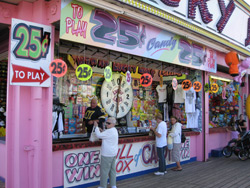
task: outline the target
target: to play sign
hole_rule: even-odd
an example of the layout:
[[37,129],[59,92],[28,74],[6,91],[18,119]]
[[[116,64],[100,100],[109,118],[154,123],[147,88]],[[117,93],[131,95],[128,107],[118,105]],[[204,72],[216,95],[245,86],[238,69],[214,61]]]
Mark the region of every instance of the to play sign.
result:
[[25,21],[16,19],[12,19],[11,36],[11,40],[10,75],[10,85],[33,86],[50,87],[51,79],[51,74],[49,70],[49,65],[51,61],[51,27],[43,25]]

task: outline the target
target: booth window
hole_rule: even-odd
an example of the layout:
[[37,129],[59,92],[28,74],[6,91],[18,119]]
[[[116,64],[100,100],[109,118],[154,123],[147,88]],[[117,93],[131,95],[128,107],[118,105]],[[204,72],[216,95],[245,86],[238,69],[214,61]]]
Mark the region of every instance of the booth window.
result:
[[[168,122],[172,115],[176,116],[183,125],[183,129],[201,131],[202,125],[202,103],[202,91],[192,93],[192,103],[194,107],[194,113],[186,115],[185,106],[185,95],[181,84],[185,80],[189,80],[193,83],[197,81],[201,82],[201,71],[175,65],[168,64],[164,66],[162,62],[153,61],[146,60],[141,57],[137,57],[110,51],[89,46],[80,46],[64,42],[64,46],[61,42],[60,49],[54,48],[59,51],[57,58],[63,59],[67,64],[68,70],[65,76],[58,78],[53,76],[53,124],[52,129],[54,141],[56,140],[74,138],[86,138],[87,135],[83,129],[83,119],[85,114],[85,110],[90,106],[91,99],[95,96],[98,100],[98,105],[106,112],[105,117],[109,116],[102,103],[101,89],[104,82],[104,68],[108,65],[112,67],[113,74],[117,73],[126,76],[127,67],[131,67],[132,82],[131,82],[133,97],[132,106],[124,117],[118,118],[116,127],[120,135],[126,136],[141,135],[148,135],[150,126],[156,126],[156,122],[154,119],[155,113],[163,113],[164,121]],[[79,80],[76,76],[76,67],[81,64],[90,64],[92,68],[93,73],[90,79],[86,81]],[[144,72],[153,72],[154,77],[152,83],[147,87],[143,87],[140,83],[140,77]],[[178,89],[174,90],[172,84],[173,77],[177,79]],[[160,84],[160,75],[163,76],[162,84]],[[163,88],[165,92],[161,94]]]
[[238,115],[240,96],[239,94],[240,90],[240,84],[237,82],[233,82],[232,80],[220,77],[212,76],[210,76],[209,81],[210,88],[214,88],[209,90],[209,126],[210,128],[221,127],[227,127],[232,117],[235,116],[237,117]]

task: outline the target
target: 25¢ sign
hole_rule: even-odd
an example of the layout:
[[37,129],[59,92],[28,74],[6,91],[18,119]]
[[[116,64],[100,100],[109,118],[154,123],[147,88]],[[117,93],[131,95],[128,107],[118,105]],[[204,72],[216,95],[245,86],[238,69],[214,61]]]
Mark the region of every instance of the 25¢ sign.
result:
[[49,65],[51,61],[51,26],[48,26],[31,22],[26,21],[17,19],[12,19],[11,30],[11,51],[10,60],[11,64],[10,75],[10,85],[33,86],[50,87],[51,74],[49,69]]

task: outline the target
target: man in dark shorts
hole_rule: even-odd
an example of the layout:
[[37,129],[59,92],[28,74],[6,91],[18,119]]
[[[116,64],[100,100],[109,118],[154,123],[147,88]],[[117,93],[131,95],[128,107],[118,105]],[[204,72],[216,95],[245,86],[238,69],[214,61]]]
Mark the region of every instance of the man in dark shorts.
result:
[[102,125],[105,120],[104,114],[105,115],[104,111],[98,106],[97,105],[97,99],[95,98],[94,97],[91,101],[91,106],[86,109],[84,118],[83,119],[83,128],[85,132],[85,127],[87,127],[87,136],[90,137],[93,127],[95,121],[97,122],[99,127],[102,129],[103,129]]

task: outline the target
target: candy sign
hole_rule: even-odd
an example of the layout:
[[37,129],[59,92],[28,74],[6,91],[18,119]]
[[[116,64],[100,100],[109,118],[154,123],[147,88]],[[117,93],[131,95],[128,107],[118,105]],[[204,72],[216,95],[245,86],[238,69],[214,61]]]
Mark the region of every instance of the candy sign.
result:
[[51,61],[51,27],[43,25],[25,21],[16,19],[12,19],[11,36],[11,47],[10,64],[11,62],[10,71],[10,85],[33,86],[50,87],[51,79],[51,74],[49,70],[49,64]]

